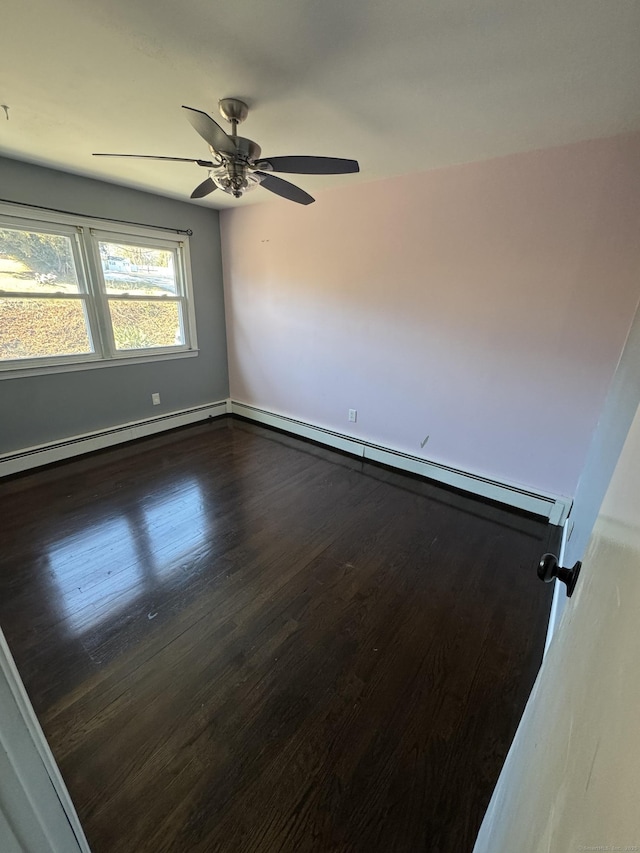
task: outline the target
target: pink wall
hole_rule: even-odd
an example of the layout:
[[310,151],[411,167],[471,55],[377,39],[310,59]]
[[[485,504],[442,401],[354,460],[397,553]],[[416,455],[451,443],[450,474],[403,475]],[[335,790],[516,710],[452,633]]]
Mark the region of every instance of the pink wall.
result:
[[[280,200],[222,212],[221,223],[232,398],[493,478],[559,494],[572,495],[640,294],[640,134],[632,134],[321,192],[315,205],[305,208]],[[347,423],[347,408],[358,409],[358,424]],[[423,451],[419,447],[427,433],[431,436]]]

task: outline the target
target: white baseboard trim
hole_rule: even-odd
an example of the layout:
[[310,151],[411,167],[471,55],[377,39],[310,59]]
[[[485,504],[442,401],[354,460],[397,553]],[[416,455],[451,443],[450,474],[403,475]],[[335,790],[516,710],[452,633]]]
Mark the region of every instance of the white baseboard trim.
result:
[[530,491],[511,484],[495,481],[474,473],[467,472],[391,449],[383,447],[289,417],[265,410],[234,400],[229,403],[231,412],[240,416],[343,451],[370,461],[377,462],[451,486],[466,492],[547,518],[550,524],[563,525],[572,504],[571,498]]
[[27,448],[11,453],[0,455],[0,477],[23,471],[157,433],[204,420],[210,417],[217,417],[227,413],[227,399],[187,409],[176,411],[146,419],[127,423],[106,429],[73,436],[58,441]]

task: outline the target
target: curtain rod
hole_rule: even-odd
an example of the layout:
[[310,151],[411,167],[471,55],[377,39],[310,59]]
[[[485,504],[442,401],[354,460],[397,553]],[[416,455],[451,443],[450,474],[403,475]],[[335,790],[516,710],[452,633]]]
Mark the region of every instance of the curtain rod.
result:
[[172,232],[189,236],[193,235],[192,229],[180,229],[163,226],[150,225],[147,223],[142,223],[133,221],[100,217],[94,217],[76,212],[23,202],[0,198],[0,202],[2,202],[29,208],[54,212],[66,215],[77,216],[92,219],[102,219],[103,221],[137,226]]

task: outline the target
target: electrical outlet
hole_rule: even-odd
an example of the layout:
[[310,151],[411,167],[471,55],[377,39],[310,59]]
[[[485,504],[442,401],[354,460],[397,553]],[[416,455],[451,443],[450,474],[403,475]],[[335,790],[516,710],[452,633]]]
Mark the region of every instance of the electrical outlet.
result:
[[354,422],[354,424],[357,420],[357,410],[355,409],[349,409],[348,412],[348,421],[350,422]]
[[152,396],[152,401],[153,405],[160,405],[161,401],[160,396],[160,394],[156,392],[157,393],[152,393],[151,398]]

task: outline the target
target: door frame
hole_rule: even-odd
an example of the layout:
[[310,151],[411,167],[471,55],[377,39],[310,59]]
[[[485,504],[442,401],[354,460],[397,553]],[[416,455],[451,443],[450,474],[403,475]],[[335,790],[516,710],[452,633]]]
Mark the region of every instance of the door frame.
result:
[[88,843],[73,803],[22,681],[3,633],[0,628],[0,759],[5,768],[0,783],[0,828],[10,834],[7,843],[9,849],[15,848],[30,853],[91,853]]

